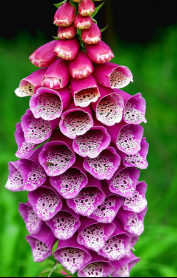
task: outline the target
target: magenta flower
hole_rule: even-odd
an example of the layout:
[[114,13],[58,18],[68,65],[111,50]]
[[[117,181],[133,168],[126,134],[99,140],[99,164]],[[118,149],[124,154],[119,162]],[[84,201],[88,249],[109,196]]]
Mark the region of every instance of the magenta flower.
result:
[[70,60],[69,67],[69,71],[72,78],[81,79],[88,77],[92,74],[94,69],[93,70],[93,65],[91,61],[87,55],[84,51],[79,51],[79,52],[75,59],[71,61]]
[[45,69],[40,69],[30,75],[22,80],[21,81],[19,86],[20,87],[15,90],[15,94],[19,97],[22,97],[31,96],[35,93],[35,89],[39,87],[39,85],[40,87],[42,82],[47,69],[48,68],[43,68]]
[[[34,261],[41,262],[52,256],[70,273],[82,277],[129,277],[131,269],[139,262],[139,258],[133,254],[134,248],[144,230],[144,220],[147,210],[147,202],[146,198],[147,184],[139,180],[140,170],[148,168],[147,158],[149,146],[143,134],[145,129],[139,124],[147,122],[145,115],[146,111],[146,102],[141,93],[131,95],[121,90],[133,81],[133,75],[128,67],[109,62],[115,57],[109,46],[101,40],[101,32],[94,17],[102,5],[95,7],[94,0],[75,0],[60,2],[54,18],[54,24],[59,26],[56,39],[38,48],[30,57],[31,62],[36,66],[43,67],[22,80],[15,92],[18,97],[30,96],[29,107],[21,118],[21,122],[16,125],[15,138],[17,145],[16,157],[20,160],[9,162],[9,175],[5,187],[12,192],[28,191],[28,202],[19,204],[19,212],[25,223],[28,234],[26,239],[31,247]],[[54,245],[58,242],[58,249],[53,253]],[[66,271],[61,269],[60,274],[66,276]]]
[[59,40],[56,45],[54,51],[57,56],[65,60],[72,60],[77,56],[80,46],[80,45],[77,39],[75,38],[73,38],[69,40]]
[[92,15],[95,11],[95,7],[94,3],[90,0],[82,0],[82,1],[78,6],[78,10],[80,15],[84,16],[88,16]]
[[77,14],[75,18],[74,23],[75,27],[80,30],[87,29],[89,29],[90,28],[92,24],[92,20],[91,16],[83,16],[79,14]]
[[48,67],[51,63],[55,61],[57,57],[56,56],[54,52],[54,49],[57,43],[57,41],[55,40],[44,45],[39,48],[31,55],[29,59],[30,59],[31,63],[35,65],[37,67]]
[[99,28],[96,23],[92,22],[91,27],[89,29],[83,30],[82,30],[81,34],[81,38],[84,43],[89,44],[97,44],[100,40],[101,42],[101,32]]
[[69,80],[69,74],[68,63],[66,62],[62,59],[58,59],[50,65],[45,73],[44,78],[43,76],[42,86],[50,88],[56,90],[64,88],[68,84]]
[[69,3],[71,2],[67,2],[63,4],[62,4],[57,11],[54,17],[54,23],[55,25],[65,27],[71,25],[73,23],[75,16],[75,8]]
[[77,30],[74,25],[73,23],[72,25],[71,25],[67,27],[59,27],[58,31],[58,35],[57,35],[59,39],[64,39],[62,40],[66,39],[70,39],[74,38],[77,32]]

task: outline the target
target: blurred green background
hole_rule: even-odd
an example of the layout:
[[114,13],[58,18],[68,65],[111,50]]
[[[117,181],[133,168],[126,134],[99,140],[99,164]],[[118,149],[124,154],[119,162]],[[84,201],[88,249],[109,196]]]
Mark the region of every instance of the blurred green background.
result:
[[[105,34],[105,40],[112,48],[115,54],[115,63],[128,66],[134,74],[134,83],[125,88],[128,93],[135,94],[140,91],[147,101],[147,116],[148,123],[144,125],[146,138],[150,144],[150,148],[148,158],[149,168],[141,173],[141,180],[145,180],[148,184],[147,198],[149,203],[147,215],[145,221],[145,231],[136,246],[135,254],[142,260],[131,272],[131,277],[177,277],[177,25],[174,24],[156,32],[155,36],[145,44],[124,41],[112,33],[111,37],[108,29]],[[0,277],[38,277],[42,271],[52,268],[53,263],[48,261],[41,264],[33,263],[31,250],[25,240],[26,228],[18,212],[18,203],[27,201],[27,193],[11,193],[4,188],[8,175],[8,162],[16,160],[15,153],[17,148],[14,137],[16,123],[19,122],[29,105],[29,98],[21,99],[15,96],[14,91],[18,86],[20,80],[36,70],[27,58],[37,47],[49,41],[41,31],[34,36],[24,31],[19,33],[15,38],[7,39],[0,38],[0,86],[1,90],[0,97],[1,112],[0,127],[0,248]]]

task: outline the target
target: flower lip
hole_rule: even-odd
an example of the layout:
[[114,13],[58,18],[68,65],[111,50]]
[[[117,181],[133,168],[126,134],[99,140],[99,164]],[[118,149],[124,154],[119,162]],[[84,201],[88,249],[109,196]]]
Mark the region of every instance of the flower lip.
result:
[[81,222],[81,226],[78,231],[78,235],[77,240],[79,244],[84,246],[90,250],[96,252],[98,252],[105,244],[105,243],[110,237],[114,232],[116,227],[115,224],[111,223],[107,224],[103,223],[99,223],[92,219],[87,218],[83,218]]
[[22,176],[24,184],[24,190],[29,191],[33,191],[45,183],[46,179],[46,175],[42,167],[36,162],[32,160],[28,159],[21,159],[20,162],[20,172]]
[[29,202],[38,218],[44,221],[47,221],[51,219],[60,211],[61,211],[63,205],[61,199],[53,188],[52,188],[45,185],[38,188],[34,191],[28,193],[28,198]]
[[98,157],[93,159],[91,158],[86,158],[84,159],[84,163],[83,165],[86,170],[92,175],[96,178],[100,180],[105,180],[103,179],[109,180],[111,179],[116,171],[120,165],[121,161],[120,156],[117,154],[115,149],[111,147],[108,147],[108,148],[102,151]]
[[22,116],[21,123],[24,134],[25,139],[27,143],[39,144],[49,139],[52,133],[52,127],[50,123],[40,118],[41,119],[35,119],[30,109],[28,109],[23,117]]
[[74,139],[73,144],[73,148],[76,153],[83,157],[87,157],[87,156],[91,158],[95,158],[105,149],[109,146],[111,142],[111,138],[107,131],[105,127],[99,126],[95,126],[89,130],[86,134],[80,136],[76,136],[78,137]]
[[22,177],[19,169],[20,165],[20,161],[15,161],[17,162],[9,162],[8,166],[9,168],[9,176],[7,182],[5,186],[5,188],[13,192],[24,191],[24,186],[23,179]]
[[71,99],[71,95],[68,88],[66,86],[64,89],[58,90],[58,91],[47,88],[42,87],[37,90],[35,95],[30,99],[30,108],[35,118],[39,118],[41,117],[42,119],[50,121],[60,117],[62,113],[63,109],[65,109],[68,105]]
[[71,199],[67,200],[67,202],[68,206],[72,208],[75,212],[77,214],[87,217],[89,217],[104,200],[105,199],[105,195],[104,193],[101,189],[101,184],[98,180],[92,179],[92,176],[89,180],[88,185],[80,191],[80,193],[73,199]]
[[68,208],[64,202],[64,205],[61,211],[56,214],[51,220],[46,221],[46,224],[50,227],[54,234],[57,239],[62,240],[67,240],[73,237],[73,236],[81,225],[79,218],[79,216],[72,211],[69,207]]
[[79,244],[78,244],[76,235],[75,234],[72,238],[66,241],[67,240],[60,240],[59,242],[57,251],[54,252],[54,258],[60,262],[67,270],[73,274],[83,267],[86,264],[91,261],[91,256],[89,250]]
[[135,256],[131,251],[130,254],[130,255],[118,261],[114,262],[112,262],[113,266],[114,266],[115,270],[112,276],[115,277],[128,277],[130,276],[130,272],[133,267],[141,260]]
[[146,169],[148,166],[147,156],[149,148],[149,144],[146,142],[146,138],[143,138],[141,142],[141,147],[140,151],[136,154],[132,155],[128,155],[124,153],[120,152],[120,155],[122,159],[123,163],[126,167],[136,167],[140,169]]
[[26,225],[27,230],[31,235],[33,234],[37,234],[40,230],[43,223],[43,221],[38,218],[32,208],[32,207],[28,201],[26,204],[20,203],[19,205],[19,209],[18,209],[20,214],[24,220],[24,221]]
[[72,199],[76,197],[80,192],[87,184],[88,183],[88,179],[84,170],[82,168],[84,167],[80,167],[77,162],[74,165],[63,174],[57,177],[54,177],[50,178],[50,182],[52,186],[56,189],[63,198],[68,199]]
[[76,159],[75,155],[65,142],[59,141],[51,141],[53,142],[46,143],[43,148],[43,149],[39,155],[39,162],[46,172],[47,176],[54,177],[62,174],[68,170],[74,164]]
[[78,277],[88,277],[92,275],[94,276],[92,277],[97,277],[99,274],[99,277],[110,277],[114,271],[115,270],[111,262],[110,262],[106,259],[101,256],[100,256],[94,252],[93,255],[91,251],[92,259],[89,263],[86,263],[84,267],[80,269],[78,273]]
[[140,170],[134,167],[127,167],[129,168],[124,168],[120,169],[115,173],[113,177],[110,181],[109,184],[109,188],[111,192],[115,194],[126,198],[133,197],[133,196],[135,192],[137,183],[140,176]]
[[91,75],[88,77],[80,80],[76,79],[71,79],[71,90],[74,100],[74,102],[76,106],[85,107],[89,106],[91,102],[96,102],[100,96],[100,92],[96,82],[93,76]]
[[44,260],[52,255],[52,249],[57,240],[50,229],[47,225],[43,223],[43,224],[39,232],[39,233],[36,234],[32,236],[30,235],[26,236],[26,239],[27,241],[30,245],[32,249],[33,257],[34,261],[37,262],[43,262]]
[[66,136],[72,139],[75,139],[76,137],[77,136],[85,134],[90,128],[94,125],[92,117],[92,112],[90,108],[91,107],[81,108],[77,107],[73,104],[71,104],[68,108],[62,115],[61,120],[59,126],[62,133]]
[[122,97],[118,93],[113,91],[113,90],[99,85],[99,88],[101,96],[96,103],[92,103],[92,108],[96,111],[96,115],[97,119],[105,125],[108,126],[113,126],[117,123],[120,123],[122,119],[124,106],[124,102]]
[[24,133],[21,126],[21,123],[17,123],[16,127],[15,136],[15,140],[17,144],[18,148],[18,149],[16,153],[16,157],[21,158],[26,158],[26,156],[28,156],[32,150],[36,147],[36,145],[32,143],[28,143],[26,142],[24,137]]

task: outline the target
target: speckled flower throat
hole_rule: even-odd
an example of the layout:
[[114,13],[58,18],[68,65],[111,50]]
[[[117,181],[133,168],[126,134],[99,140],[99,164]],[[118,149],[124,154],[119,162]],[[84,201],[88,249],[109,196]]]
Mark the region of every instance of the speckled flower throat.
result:
[[129,68],[111,63],[114,55],[110,47],[101,40],[101,32],[94,18],[103,4],[95,6],[94,0],[66,0],[56,5],[57,9],[54,19],[54,24],[59,27],[57,37],[53,40],[38,48],[30,57],[30,61],[39,69],[21,81],[15,92],[18,97],[30,97],[29,107],[16,127],[15,137],[18,148],[16,154],[19,160],[9,163],[9,175],[6,188],[14,192],[21,191],[28,191],[28,202],[19,204],[19,211],[25,223],[29,234],[26,238],[32,249],[33,258],[35,262],[42,262],[52,256],[67,271],[80,277],[129,277],[131,270],[139,260],[132,251],[144,229],[144,220],[147,210],[146,192],[147,186],[145,182],[139,181],[140,175],[140,170],[148,167],[147,157],[149,145],[143,136],[144,130],[140,123],[145,122],[146,103],[140,92],[132,96],[121,89],[133,82],[133,76]]

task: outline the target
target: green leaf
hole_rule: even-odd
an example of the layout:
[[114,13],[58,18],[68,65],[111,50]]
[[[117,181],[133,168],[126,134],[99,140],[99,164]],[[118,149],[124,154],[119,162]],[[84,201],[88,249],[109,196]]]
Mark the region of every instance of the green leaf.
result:
[[107,26],[102,29],[101,28],[101,33],[102,33],[108,28],[108,24]]
[[71,0],[70,1],[71,5],[76,8],[77,11],[78,5],[77,7],[77,3],[76,3]]
[[105,3],[104,1],[103,3],[98,6],[95,8],[95,12],[93,13],[91,17],[94,18],[99,11]]
[[67,2],[69,0],[65,0],[60,3],[56,4],[53,5],[58,8],[63,4]]

